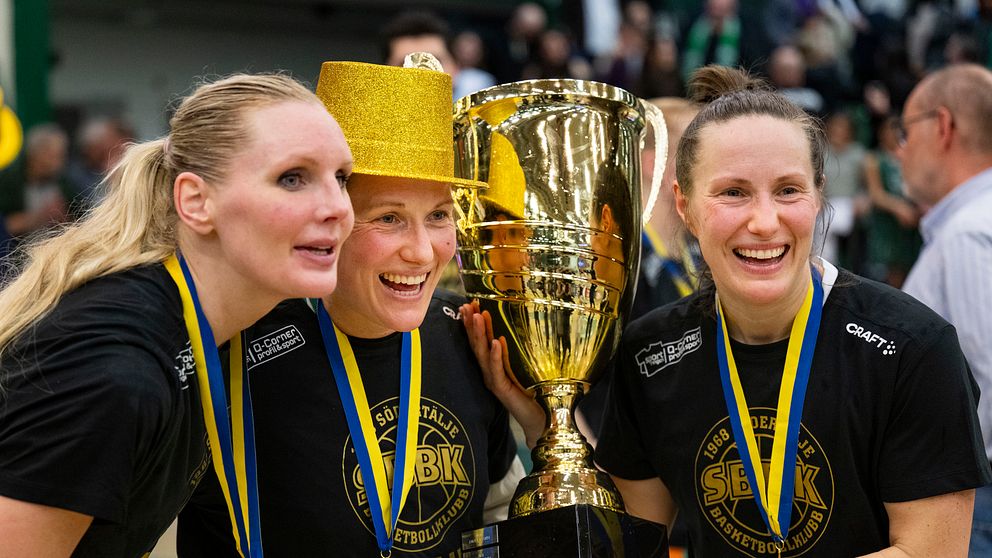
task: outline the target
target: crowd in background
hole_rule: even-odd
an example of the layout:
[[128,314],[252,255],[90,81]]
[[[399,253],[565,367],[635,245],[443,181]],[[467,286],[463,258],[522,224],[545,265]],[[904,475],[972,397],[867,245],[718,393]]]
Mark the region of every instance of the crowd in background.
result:
[[[929,72],[949,64],[969,61],[992,67],[992,0],[963,1],[887,0],[628,0],[577,0],[563,2],[521,3],[501,27],[475,27],[452,17],[451,24],[430,13],[405,13],[383,25],[383,36],[414,32],[445,37],[449,60],[441,60],[454,78],[456,98],[490,85],[523,79],[552,78],[593,79],[621,87],[645,98],[685,96],[685,80],[695,69],[710,63],[747,68],[763,75],[786,96],[824,121],[831,145],[826,192],[833,210],[823,248],[825,257],[857,273],[900,287],[922,244],[916,228],[922,209],[904,197],[897,152],[900,144],[898,115],[912,87]],[[1,256],[23,237],[78,216],[99,194],[96,185],[133,135],[123,121],[100,117],[83,123],[70,143],[67,133],[54,124],[39,125],[28,131],[22,158],[0,175],[0,213],[8,238],[0,248]]]

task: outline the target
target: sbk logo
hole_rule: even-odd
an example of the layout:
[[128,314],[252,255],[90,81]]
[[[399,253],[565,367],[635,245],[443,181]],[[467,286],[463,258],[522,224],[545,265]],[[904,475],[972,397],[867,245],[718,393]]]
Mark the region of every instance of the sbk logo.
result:
[[680,362],[685,355],[699,349],[702,343],[701,329],[697,327],[684,333],[680,339],[669,342],[654,342],[638,352],[635,356],[641,374],[650,377],[669,366]]

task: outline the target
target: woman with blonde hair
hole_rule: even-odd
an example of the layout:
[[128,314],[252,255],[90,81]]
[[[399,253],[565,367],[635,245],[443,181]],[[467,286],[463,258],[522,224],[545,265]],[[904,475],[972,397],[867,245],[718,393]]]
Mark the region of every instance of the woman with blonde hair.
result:
[[242,380],[235,370],[230,376],[233,421],[228,421],[227,400],[217,347],[232,338],[231,354],[241,354],[237,334],[286,298],[325,295],[336,287],[338,246],[350,232],[354,216],[345,189],[352,158],[339,126],[312,93],[290,77],[275,75],[237,75],[201,86],[178,106],[165,138],[131,146],[106,181],[106,198],[81,221],[29,249],[22,271],[0,293],[0,542],[0,556],[145,556],[175,517],[213,461],[234,496],[230,510],[248,555],[253,503],[250,397],[236,389]]

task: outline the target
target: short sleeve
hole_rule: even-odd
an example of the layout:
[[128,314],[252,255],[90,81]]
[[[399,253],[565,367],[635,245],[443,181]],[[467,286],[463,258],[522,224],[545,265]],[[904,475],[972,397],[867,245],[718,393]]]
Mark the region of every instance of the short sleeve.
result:
[[903,502],[982,486],[992,481],[988,460],[985,456],[976,410],[978,397],[977,387],[960,348],[954,328],[948,325],[935,332],[931,342],[922,344],[916,354],[909,352],[903,356],[904,364],[895,381],[892,406],[881,442],[878,475],[882,500],[888,502]]
[[48,343],[35,343],[32,358],[7,355],[4,361],[4,392],[0,399],[0,493],[11,498],[70,510],[113,522],[121,522],[128,513],[127,504],[132,486],[143,481],[141,463],[155,448],[167,419],[171,389],[161,364],[142,347],[71,335]]
[[636,420],[631,411],[641,407],[636,402],[638,368],[622,340],[617,355],[612,364],[615,368],[609,376],[610,381],[600,434],[595,452],[595,462],[611,475],[630,480],[641,480],[658,476],[648,459],[642,443],[643,438]]

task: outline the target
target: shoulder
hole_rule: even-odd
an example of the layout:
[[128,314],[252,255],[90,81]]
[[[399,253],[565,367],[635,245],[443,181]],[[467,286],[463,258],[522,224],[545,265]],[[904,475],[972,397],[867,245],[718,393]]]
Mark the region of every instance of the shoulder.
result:
[[171,328],[182,321],[182,304],[178,289],[161,263],[138,267],[97,278],[64,295],[48,317],[41,322],[57,322],[67,320],[80,320],[88,324],[124,325],[144,329],[158,329]]
[[437,289],[433,295],[426,319],[437,319],[444,317],[449,321],[458,321],[460,326],[460,317],[459,310],[460,306],[469,302],[468,298],[463,295],[442,289]]
[[65,295],[52,312],[41,319],[19,339],[3,357],[4,380],[9,388],[9,404],[13,406],[45,401],[47,405],[97,405],[103,410],[133,408],[147,414],[170,407],[178,390],[184,390],[193,367],[178,291],[162,265],[148,265],[98,278]]
[[626,344],[637,344],[647,340],[651,341],[680,334],[688,330],[699,328],[702,322],[706,318],[705,303],[705,298],[714,296],[708,291],[704,293],[697,293],[654,309],[629,323],[624,330],[623,339]]
[[316,312],[308,299],[290,299],[281,302],[271,311],[246,330],[251,335],[263,335],[286,325],[306,325],[317,324]]
[[822,328],[841,328],[844,333],[874,341],[878,338],[894,342],[899,339],[901,344],[926,345],[951,326],[948,322],[928,307],[908,294],[887,285],[842,270],[825,303]]

